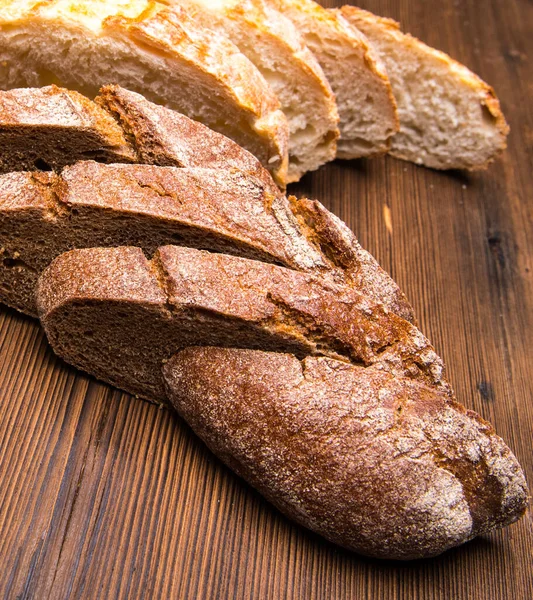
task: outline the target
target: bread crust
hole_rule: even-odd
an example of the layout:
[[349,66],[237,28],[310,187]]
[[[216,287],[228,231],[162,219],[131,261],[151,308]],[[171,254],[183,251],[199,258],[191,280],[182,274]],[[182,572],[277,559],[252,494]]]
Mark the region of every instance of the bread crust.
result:
[[150,102],[141,95],[115,85],[104,86],[93,102],[77,92],[53,85],[40,88],[21,88],[0,92],[0,135],[5,143],[0,149],[0,170],[7,172],[14,171],[35,170],[39,167],[52,167],[55,171],[81,160],[93,159],[102,162],[121,162],[168,166],[239,170],[253,178],[259,179],[271,195],[279,196],[283,195],[269,173],[255,156],[225,136],[178,112]]
[[281,192],[269,173],[255,156],[225,136],[216,132],[178,112],[148,101],[140,94],[127,90],[116,85],[102,87],[99,94],[95,99],[95,103],[113,116],[135,148],[140,163],[164,166],[209,168],[216,169],[237,169],[261,181],[268,192],[274,196],[280,196]]
[[152,254],[162,244],[177,243],[247,256],[264,261],[284,264],[294,269],[314,271],[327,275],[332,269],[317,248],[306,240],[284,196],[273,197],[261,181],[236,169],[215,169],[160,167],[148,165],[104,165],[88,160],[66,168],[60,173],[10,173],[0,177],[0,227],[2,234],[0,273],[0,300],[32,316],[36,315],[34,291],[39,273],[57,256],[69,249],[96,246],[141,245],[147,254]]
[[478,535],[515,522],[524,513],[528,500],[527,484],[518,461],[488,423],[423,383],[326,358],[306,357],[302,362],[290,355],[222,348],[188,348],[175,355],[163,368],[168,394],[175,408],[216,455],[292,519],[344,547],[374,557],[403,560],[433,556]]
[[362,248],[352,231],[337,217],[316,200],[304,199],[299,200],[291,196],[289,199],[292,209],[308,239],[314,241],[334,267],[336,279],[345,281],[357,291],[382,304],[388,309],[409,322],[416,324],[414,311],[407,298],[395,282],[379,265],[372,255]]

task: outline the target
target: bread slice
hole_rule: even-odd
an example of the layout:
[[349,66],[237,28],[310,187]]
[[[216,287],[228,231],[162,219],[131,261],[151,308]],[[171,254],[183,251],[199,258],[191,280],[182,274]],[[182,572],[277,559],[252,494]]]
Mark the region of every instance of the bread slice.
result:
[[122,130],[109,114],[77,92],[62,89],[55,86],[50,86],[39,89],[18,89],[0,93],[0,173],[18,170],[41,170],[58,169],[77,160],[95,159],[104,162],[136,162],[136,153],[128,142]]
[[327,10],[312,0],[268,0],[270,4],[292,20],[308,47],[314,54],[329,81],[335,95],[340,119],[340,138],[337,143],[337,158],[349,159],[366,157],[384,153],[390,149],[391,138],[399,129],[396,105],[386,71],[365,36],[342,17],[340,13]]
[[509,130],[493,89],[468,69],[445,54],[429,47],[410,35],[401,32],[397,23],[351,6],[343,6],[341,13],[350,23],[360,29],[373,44],[386,68],[398,106],[400,122],[400,132],[392,139],[391,154],[399,158],[437,169],[470,169],[483,168],[497,156],[506,146],[506,140]]
[[186,8],[190,15],[204,26],[226,35],[256,66],[268,82],[278,97],[290,126],[288,182],[296,182],[306,173],[335,158],[339,118],[332,90],[319,64],[290,20],[261,0],[172,0],[172,4],[178,4]]
[[173,358],[163,367],[170,399],[180,414],[218,457],[258,490],[284,514],[335,543],[365,555],[388,559],[413,559],[437,555],[476,536],[513,523],[524,514],[529,500],[525,476],[516,458],[487,422],[424,384],[375,369],[351,365],[328,358],[307,357],[303,361],[286,354],[219,348],[188,348]]
[[93,248],[72,251],[58,257],[40,276],[37,295],[39,315],[53,350],[67,362],[115,386],[150,400],[165,402],[165,396],[160,368],[161,363],[181,348],[203,344],[287,351],[298,355],[323,354],[367,365],[374,364],[385,370],[425,381],[449,395],[449,386],[443,379],[442,363],[427,340],[415,327],[378,304],[346,287],[325,285],[322,278],[253,260],[176,246],[161,247],[150,261],[139,247]]
[[116,83],[141,93],[151,100],[177,110],[232,138],[255,155],[271,172],[280,186],[286,184],[288,125],[274,93],[256,68],[230,41],[200,26],[179,7],[169,7],[150,0],[51,0],[44,3],[37,0],[0,0],[0,88],[39,86],[54,83],[80,91],[93,98],[101,85]]
[[0,235],[2,240],[0,268],[0,300],[30,315],[36,315],[34,290],[39,274],[56,256],[69,249],[96,246],[138,245],[149,255],[160,245],[177,244],[220,251],[284,265],[293,269],[314,273],[326,282],[350,287],[413,321],[412,308],[398,287],[367,252],[363,250],[347,227],[316,201],[288,199],[280,194],[273,196],[263,182],[237,169],[215,169],[159,167],[144,165],[104,165],[87,160],[67,168],[61,173],[11,173],[0,177]]
[[220,134],[174,110],[152,103],[139,94],[115,85],[102,87],[99,94],[95,99],[96,103],[114,117],[135,149],[138,163],[166,166],[207,168],[240,171],[247,175],[260,180],[266,191],[274,196],[282,195],[270,174],[255,156],[225,136]]

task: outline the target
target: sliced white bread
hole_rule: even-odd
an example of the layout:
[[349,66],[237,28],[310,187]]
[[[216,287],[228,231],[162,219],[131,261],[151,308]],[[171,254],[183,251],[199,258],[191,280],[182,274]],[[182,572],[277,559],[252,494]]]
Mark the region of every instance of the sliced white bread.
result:
[[389,150],[392,136],[398,131],[399,125],[393,93],[385,70],[365,36],[343,18],[340,13],[327,10],[312,0],[268,0],[270,4],[290,18],[319,62],[335,94],[340,118],[340,138],[338,142],[337,157],[347,159],[365,157],[383,153]]
[[51,0],[45,3],[34,0],[0,0],[0,88],[39,86],[55,83],[80,91],[92,97],[103,84],[116,83],[143,94],[149,99],[177,110],[228,136],[253,153],[273,174],[280,185],[286,184],[288,125],[275,94],[254,65],[226,38],[204,28],[179,7],[165,6],[151,0]]
[[338,114],[332,90],[319,64],[290,20],[261,0],[169,0],[173,4],[183,6],[193,18],[203,25],[227,36],[253,62],[269,83],[281,102],[281,106],[288,120],[290,129],[289,148],[289,182],[298,181],[302,175],[335,158],[338,133]]
[[492,88],[468,69],[445,54],[426,45],[414,37],[400,31],[399,24],[390,19],[378,17],[369,12],[350,6],[344,6],[339,13],[364,33],[373,44],[386,68],[397,103],[400,120],[400,131],[392,140],[391,155],[436,169],[470,169],[483,168],[505,148],[509,129]]

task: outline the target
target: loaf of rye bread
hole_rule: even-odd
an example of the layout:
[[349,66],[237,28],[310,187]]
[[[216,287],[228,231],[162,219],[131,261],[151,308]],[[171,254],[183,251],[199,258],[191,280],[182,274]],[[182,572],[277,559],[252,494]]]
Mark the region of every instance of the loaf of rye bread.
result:
[[486,421],[459,405],[444,377],[442,362],[424,336],[414,326],[361,293],[313,275],[254,260],[169,245],[158,250],[150,261],[139,248],[92,248],[68,252],[55,259],[39,278],[37,297],[40,318],[53,350],[69,363],[113,385],[153,401],[172,404],[214,452],[288,516],[337,543],[361,553],[383,558],[406,559],[433,556],[483,533],[512,523],[524,513],[529,494],[522,470],[515,457]]
[[366,365],[375,364],[386,371],[424,381],[436,387],[444,395],[451,394],[449,385],[444,381],[442,363],[428,341],[415,326],[396,315],[381,304],[345,285],[340,286],[323,277],[249,259],[174,246],[158,248],[150,261],[139,247],[91,248],[68,252],[56,258],[40,277],[37,295],[39,315],[53,350],[67,362],[113,385],[149,400],[165,402],[160,365],[181,348],[201,344],[255,348],[290,352],[300,356],[322,354]]
[[413,325],[348,287],[336,287],[322,278],[253,260],[168,245],[158,250],[150,261],[139,248],[94,248],[72,251],[58,257],[40,276],[37,297],[40,318],[53,350],[69,363],[131,393],[173,405],[214,452],[291,518],[349,549],[380,558],[410,559],[435,555],[478,535],[512,523],[524,513],[529,497],[523,472],[515,457],[487,422],[458,404],[444,376],[442,363],[428,341]]
[[218,348],[186,348],[162,367],[170,399],[177,410],[214,453],[290,518],[344,547],[370,556],[392,559],[409,559],[433,556],[470,539],[516,521],[526,509],[529,494],[523,472],[515,457],[489,423],[423,382],[392,374],[374,365],[366,368],[325,357],[309,357],[299,361],[295,356],[258,351]]
[[[4,271],[17,276],[3,288],[35,309],[33,288],[44,266],[67,248],[138,243],[142,248],[90,248],[61,254],[41,276],[38,295],[39,311],[53,348],[67,361],[119,387],[155,401],[180,403],[173,379],[180,376],[174,359],[166,369],[167,389],[160,368],[171,355],[185,347],[202,344],[290,352],[296,362],[309,355],[322,356],[329,369],[328,389],[319,389],[316,396],[325,402],[324,410],[334,406],[339,390],[350,391],[336,371],[357,365],[356,391],[383,402],[382,388],[404,399],[399,414],[412,401],[418,412],[431,402],[454,449],[464,442],[467,428],[480,419],[467,414],[463,423],[446,412],[451,405],[462,415],[444,378],[441,361],[423,335],[401,316],[412,319],[412,311],[399,289],[359,245],[348,228],[316,202],[284,197],[256,161],[230,145],[232,165],[224,162],[223,154],[212,151],[214,164],[202,169],[195,163],[193,136],[203,132],[172,114],[118,88],[109,88],[97,103],[114,118],[136,160],[165,163],[184,168],[143,165],[103,165],[92,162],[79,163],[59,173],[11,173],[0,179],[4,187],[4,211],[0,202],[2,237],[11,245],[2,262]],[[444,461],[430,465],[415,480],[425,484],[410,497],[397,491],[380,502],[363,485],[359,504],[342,486],[343,476],[334,477],[339,489],[338,502],[345,513],[323,518],[333,508],[318,485],[309,497],[296,481],[273,490],[284,512],[335,541],[356,550],[378,556],[405,558],[434,554],[492,528],[512,522],[523,512],[528,493],[518,464],[504,444],[483,423],[500,462],[487,449],[487,440],[475,432],[466,440],[472,444],[457,454],[447,453],[445,436],[434,442]],[[331,434],[320,463],[331,473],[345,460],[344,471],[356,463],[350,453],[350,439],[329,426],[327,409],[320,422]],[[431,475],[434,465],[461,480],[468,510],[456,511],[456,501],[442,502],[441,474]],[[354,473],[383,483],[391,472],[381,473],[382,462],[360,450],[367,442],[364,435],[352,441],[361,458]],[[395,519],[389,528],[378,529],[379,552],[365,541],[366,532],[375,526],[374,509],[381,520],[390,506]],[[238,471],[268,496],[271,484],[253,476],[254,458],[246,462],[246,448],[241,456],[245,469]],[[257,447],[282,449],[283,429],[277,428],[257,437]],[[398,415],[387,405],[378,405],[361,419],[374,427],[379,416]],[[415,423],[409,423],[416,458],[427,456]],[[251,387],[233,370],[233,388],[225,385],[228,395]],[[273,389],[273,408],[283,414],[285,397],[280,389]],[[282,354],[274,354],[270,376],[290,381],[276,362]],[[228,456],[239,451],[238,431],[226,446]],[[249,259],[195,250],[192,246],[243,255]],[[293,464],[304,473],[304,461],[315,458],[301,453]],[[182,144],[174,130],[180,129],[193,133]],[[306,435],[296,435],[292,441],[312,448]],[[190,246],[156,248],[170,241]],[[302,504],[315,509],[298,518]],[[346,452],[328,452],[346,442]],[[471,490],[481,485],[486,489],[476,495]],[[213,388],[211,399],[224,392]],[[198,150],[210,154],[208,143]],[[472,460],[464,464],[462,452]],[[194,410],[187,418],[195,423]],[[283,417],[279,427],[289,426]],[[472,459],[476,451],[483,459]]]

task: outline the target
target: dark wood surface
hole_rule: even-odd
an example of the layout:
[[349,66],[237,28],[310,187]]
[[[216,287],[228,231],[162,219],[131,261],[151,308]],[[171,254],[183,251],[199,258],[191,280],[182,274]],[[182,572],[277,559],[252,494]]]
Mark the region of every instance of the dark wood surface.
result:
[[[74,371],[54,358],[37,323],[0,307],[0,598],[64,598],[292,599],[527,600],[533,599],[532,513],[519,523],[431,560],[402,564],[370,560],[337,548],[285,519],[255,492],[220,464],[176,416],[112,389]],[[533,322],[533,5],[530,0],[447,0],[437,3],[420,0],[375,0],[361,3],[366,9],[401,20],[405,29],[465,63],[496,87],[512,129],[509,150],[486,172],[471,174],[434,172],[389,158],[330,165],[307,177],[293,191],[318,198],[354,229],[360,240],[404,288],[416,308],[422,328],[443,356],[460,401],[490,420],[519,457],[533,485],[533,431],[532,366]]]

